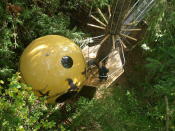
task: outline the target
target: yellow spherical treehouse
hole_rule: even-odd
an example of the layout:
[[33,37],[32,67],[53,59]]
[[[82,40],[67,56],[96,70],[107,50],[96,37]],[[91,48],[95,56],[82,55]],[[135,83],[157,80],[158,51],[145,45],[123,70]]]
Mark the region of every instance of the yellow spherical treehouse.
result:
[[[77,93],[82,86],[85,85],[85,87],[106,88],[114,84],[117,79],[124,71],[125,60],[124,51],[127,50],[131,50],[135,47],[138,42],[140,38],[137,38],[138,34],[144,34],[147,26],[140,26],[145,24],[142,23],[144,17],[147,13],[153,6],[155,4],[155,0],[137,0],[136,4],[129,0],[113,0],[112,7],[108,5],[108,17],[106,17],[98,7],[97,11],[101,18],[92,15],[90,10],[90,16],[95,23],[96,24],[87,24],[97,30],[97,29],[101,30],[102,35],[95,37],[85,39],[81,46],[82,50],[75,44],[70,40],[64,37],[55,35],[50,35],[39,38],[33,41],[25,50],[21,57],[20,64],[20,70],[22,75],[23,81],[27,84],[32,86],[34,91],[36,95],[41,96],[47,96],[48,103],[60,102],[65,100],[64,97],[70,97],[73,93]],[[108,73],[101,75],[102,67],[99,65],[103,64],[106,69],[108,69]],[[86,68],[86,64],[87,62],[87,70]],[[88,93],[90,92],[88,88]],[[101,78],[105,78],[105,80]]]
[[78,92],[82,86],[84,81],[86,80],[85,71],[86,73],[86,66],[84,58],[80,48],[72,41],[64,37],[56,35],[49,35],[37,39],[32,42],[24,51],[21,57],[20,62],[20,71],[22,75],[22,79],[26,84],[31,85],[33,89],[35,94],[38,96],[47,96],[47,102],[49,103],[53,103],[60,100],[59,98],[64,94],[74,92]]

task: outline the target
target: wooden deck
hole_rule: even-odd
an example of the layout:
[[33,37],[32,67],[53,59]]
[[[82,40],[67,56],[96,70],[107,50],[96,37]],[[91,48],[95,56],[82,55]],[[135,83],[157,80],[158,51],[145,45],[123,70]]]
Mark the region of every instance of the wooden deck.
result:
[[[116,80],[124,71],[122,64],[122,62],[119,53],[117,49],[115,49],[109,54],[109,58],[108,58],[106,66],[109,70],[108,77],[109,78],[105,81],[100,82],[98,76],[98,68],[95,66],[88,67],[88,69],[87,74],[88,78],[85,83],[85,85],[94,87],[99,88],[104,87],[106,88],[112,85]],[[90,59],[94,59],[96,56],[97,50],[99,49],[100,45],[95,45],[97,46],[89,47],[87,46],[82,49],[83,53],[86,60],[87,63]]]

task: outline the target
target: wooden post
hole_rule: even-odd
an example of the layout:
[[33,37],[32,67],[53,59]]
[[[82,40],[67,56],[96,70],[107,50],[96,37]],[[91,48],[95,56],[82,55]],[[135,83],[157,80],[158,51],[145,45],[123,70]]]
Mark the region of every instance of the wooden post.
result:
[[[96,59],[96,63],[97,63],[103,59],[107,56],[108,56],[112,49],[113,45],[112,35],[119,35],[119,34],[121,30],[124,19],[124,17],[125,15],[131,0],[113,0],[112,7],[110,20],[108,22],[105,22],[109,24],[106,27],[106,34],[110,34],[110,36],[106,42],[103,42],[100,47],[97,53]],[[99,13],[102,15],[100,12],[100,11],[99,9]],[[106,21],[105,18],[103,19]]]

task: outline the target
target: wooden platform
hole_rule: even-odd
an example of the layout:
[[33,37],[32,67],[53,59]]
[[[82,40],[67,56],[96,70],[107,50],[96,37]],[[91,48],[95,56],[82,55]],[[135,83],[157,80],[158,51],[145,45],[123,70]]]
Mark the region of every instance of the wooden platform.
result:
[[[106,87],[106,88],[112,85],[116,80],[124,71],[122,64],[122,62],[119,54],[118,49],[114,49],[109,55],[109,57],[107,61],[106,67],[109,69],[108,78],[106,81],[100,82],[98,76],[98,68],[96,66],[92,66],[88,67],[88,69],[87,74],[88,78],[85,83],[85,85],[99,88],[102,87]],[[90,60],[95,58],[96,56],[97,50],[99,49],[100,45],[96,45],[91,47],[85,46],[82,50],[87,63]]]

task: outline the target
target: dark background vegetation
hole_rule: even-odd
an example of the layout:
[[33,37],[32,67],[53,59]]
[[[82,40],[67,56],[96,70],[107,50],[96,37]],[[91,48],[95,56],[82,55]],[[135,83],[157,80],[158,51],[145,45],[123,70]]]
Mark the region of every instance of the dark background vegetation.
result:
[[[175,131],[175,35],[175,0],[160,0],[145,19],[148,24],[148,29],[143,41],[139,42],[137,47],[131,51],[126,53],[127,62],[125,68],[125,72],[118,81],[118,85],[105,90],[103,98],[90,100],[82,98],[77,102],[66,106],[66,113],[64,117],[68,117],[71,122],[61,122],[63,118],[63,114],[58,105],[48,105],[44,103],[44,98],[38,99],[32,92],[31,88],[23,84],[19,83],[20,75],[18,71],[19,58],[25,47],[33,40],[38,37],[50,34],[56,34],[65,36],[76,41],[90,35],[91,32],[87,30],[85,26],[88,19],[88,14],[91,7],[104,9],[109,2],[108,0],[33,0],[1,0],[0,3],[0,130],[51,130],[67,130],[108,131],[151,131],[166,130]],[[147,48],[143,47],[145,44]]]

